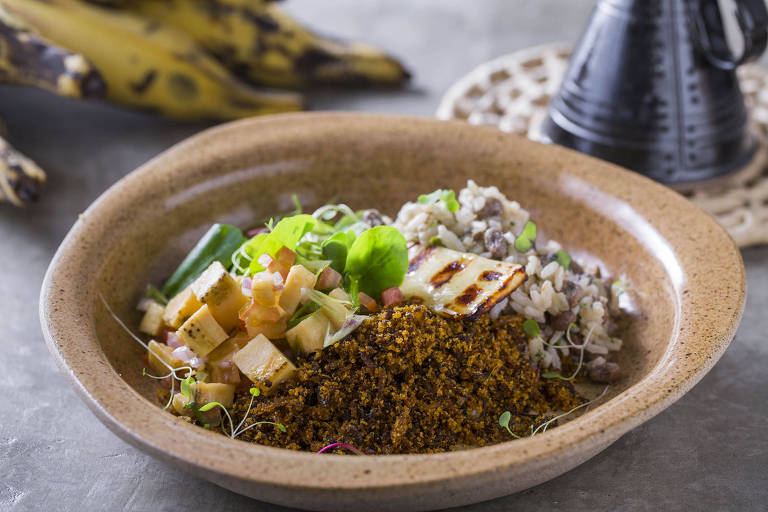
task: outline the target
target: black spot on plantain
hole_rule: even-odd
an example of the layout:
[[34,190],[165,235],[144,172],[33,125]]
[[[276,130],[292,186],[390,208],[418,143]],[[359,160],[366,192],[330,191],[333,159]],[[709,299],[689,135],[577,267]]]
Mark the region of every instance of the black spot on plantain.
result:
[[155,80],[157,76],[157,70],[151,70],[146,72],[138,82],[131,83],[130,86],[132,91],[137,94],[143,94],[152,84]]
[[256,25],[262,30],[272,32],[276,32],[280,30],[279,24],[267,14],[255,12],[249,9],[244,9],[242,12],[243,17],[254,23]]
[[334,55],[325,51],[314,49],[310,49],[297,58],[294,63],[296,70],[304,74],[311,74],[319,67],[333,63],[337,63],[341,60]]
[[197,98],[199,93],[197,83],[190,77],[180,73],[174,73],[168,76],[167,83],[173,95],[178,99],[184,101],[190,101]]

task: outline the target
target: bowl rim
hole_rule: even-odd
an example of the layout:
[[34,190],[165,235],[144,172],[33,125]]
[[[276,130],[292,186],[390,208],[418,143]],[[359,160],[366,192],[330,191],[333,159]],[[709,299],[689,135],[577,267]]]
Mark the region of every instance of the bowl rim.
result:
[[[67,290],[64,268],[83,270],[90,245],[84,243],[97,223],[91,219],[109,210],[109,204],[119,198],[141,195],[140,181],[150,173],[158,175],[169,172],[170,164],[190,149],[226,139],[234,141],[220,153],[206,155],[208,159],[223,158],[245,148],[249,142],[232,136],[243,131],[269,130],[271,140],[290,137],[296,129],[355,131],[397,130],[415,135],[427,130],[435,136],[496,138],[517,146],[540,145],[489,127],[471,126],[461,122],[402,116],[349,113],[299,113],[241,120],[211,128],[180,142],[119,180],[102,194],[75,223],[56,252],[45,275],[40,294],[40,321],[48,348],[81,397],[102,422],[126,441],[175,465],[205,471],[214,482],[230,478],[287,489],[309,488],[318,490],[375,489],[421,485],[485,474],[516,466],[561,456],[564,451],[587,451],[609,443],[673,403],[698,382],[722,355],[733,337],[744,309],[746,280],[740,252],[726,232],[713,219],[674,191],[635,173],[561,147],[531,149],[538,154],[546,150],[551,158],[589,160],[589,167],[580,178],[602,191],[601,177],[616,173],[623,181],[696,220],[684,229],[655,224],[664,213],[641,208],[640,212],[674,249],[679,243],[698,243],[702,258],[719,257],[718,264],[732,274],[720,303],[705,298],[717,278],[703,271],[690,276],[677,288],[676,332],[660,361],[638,382],[589,413],[541,435],[470,450],[444,453],[355,457],[340,455],[318,455],[242,442],[181,422],[129,388],[118,406],[111,401],[89,368],[94,365],[102,366],[98,379],[108,378],[115,386],[125,382],[103,356],[94,353],[95,360],[79,357],[83,351],[91,350],[90,332],[71,313],[89,311],[89,294],[70,295],[67,307],[61,307],[59,295],[51,290]],[[186,443],[172,443],[168,438],[154,441],[152,435],[163,429],[183,434]],[[268,470],[246,474],[247,458],[257,458]],[[703,351],[699,358],[681,357],[680,342]],[[319,478],[307,480],[307,471],[313,471]],[[632,196],[619,198],[634,207]],[[708,243],[694,242],[706,234]],[[185,446],[195,446],[194,454]]]

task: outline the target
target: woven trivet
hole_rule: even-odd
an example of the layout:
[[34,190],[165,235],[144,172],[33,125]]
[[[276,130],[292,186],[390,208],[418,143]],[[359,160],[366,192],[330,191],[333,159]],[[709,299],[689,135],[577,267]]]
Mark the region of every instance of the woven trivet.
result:
[[[471,123],[497,126],[503,131],[517,133],[537,140],[538,129],[546,115],[546,108],[551,96],[557,92],[566,70],[571,48],[569,44],[555,43],[530,48],[509,54],[483,64],[461,79],[446,92],[437,111],[437,117],[441,119],[461,119]],[[728,231],[740,247],[768,243],[768,136],[768,69],[752,63],[739,68],[738,75],[751,117],[754,132],[761,142],[757,155],[746,167],[725,177],[707,182],[674,187],[704,210],[713,215]]]

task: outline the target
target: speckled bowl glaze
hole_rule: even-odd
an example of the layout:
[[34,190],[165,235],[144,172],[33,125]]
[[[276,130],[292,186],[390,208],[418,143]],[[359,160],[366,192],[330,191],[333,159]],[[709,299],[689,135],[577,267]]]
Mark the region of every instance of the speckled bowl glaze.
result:
[[[488,128],[424,119],[370,115],[315,113],[246,120],[210,129],[167,151],[109,188],[78,220],[53,258],[41,291],[41,322],[50,350],[96,416],[124,440],[171,465],[232,490],[265,501],[317,510],[425,510],[472,503],[512,493],[546,481],[580,464],[681,397],[714,365],[734,335],[744,307],[745,277],[740,254],[723,228],[681,196],[636,174],[565,149],[538,144]],[[440,187],[461,188],[469,177],[484,185],[494,184],[531,211],[544,235],[557,239],[577,257],[596,257],[611,276],[626,274],[635,308],[620,361],[625,374],[596,408],[564,425],[537,436],[483,448],[433,455],[358,456],[318,455],[247,444],[188,424],[159,409],[154,382],[142,377],[142,351],[114,322],[99,299],[100,293],[129,325],[138,325],[139,316],[134,307],[146,283],[166,276],[212,221],[221,221],[247,226],[269,214],[292,209],[291,194],[298,193],[304,205],[315,206],[333,199],[358,207],[376,207],[392,215],[404,201]]]

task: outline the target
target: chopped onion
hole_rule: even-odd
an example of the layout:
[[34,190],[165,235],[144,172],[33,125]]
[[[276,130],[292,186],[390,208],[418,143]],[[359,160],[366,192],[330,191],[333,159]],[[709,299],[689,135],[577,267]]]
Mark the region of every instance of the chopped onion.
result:
[[273,284],[276,291],[278,290],[282,290],[283,287],[285,282],[283,277],[279,272],[276,272],[272,273]]
[[251,295],[252,283],[252,282],[251,278],[246,276],[242,280],[241,286],[241,290],[244,295],[249,296]]
[[338,331],[332,334],[328,333],[324,341],[323,348],[330,346],[339,341],[356,330],[368,316],[353,314],[348,316]]
[[183,346],[179,339],[179,338],[175,331],[165,331],[164,336],[164,340],[166,344],[170,347],[175,349]]
[[172,351],[172,356],[177,359],[183,362],[187,363],[191,362],[192,359],[196,358],[196,355],[189,347],[181,345],[183,346],[178,347]]
[[259,257],[257,261],[262,267],[267,268],[273,261],[273,259],[269,254],[265,253]]

